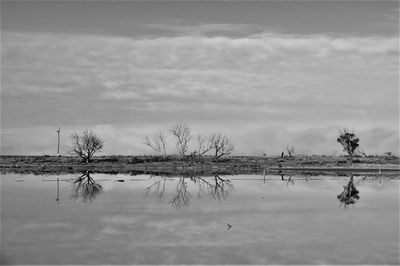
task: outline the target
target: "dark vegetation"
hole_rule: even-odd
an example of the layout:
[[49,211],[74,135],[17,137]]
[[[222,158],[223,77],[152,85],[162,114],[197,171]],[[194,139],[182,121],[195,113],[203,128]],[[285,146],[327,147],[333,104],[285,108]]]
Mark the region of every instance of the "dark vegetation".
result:
[[[217,159],[213,156],[202,156],[201,158],[190,156],[169,155],[167,156],[99,156],[93,157],[91,162],[87,163],[80,158],[73,156],[68,157],[46,156],[0,156],[0,173],[12,172],[17,173],[80,173],[84,171],[89,171],[107,173],[129,173],[133,172],[152,173],[179,173],[192,172],[210,174],[215,173],[224,174],[257,173],[262,173],[272,167],[347,167],[347,157],[343,156],[339,157],[311,155],[313,156],[299,155],[292,157],[286,156],[282,157],[278,156],[274,157],[252,156],[231,156]],[[399,163],[399,157],[391,155],[380,156],[354,157],[354,163],[353,167],[398,167]]]
[[349,156],[350,165],[351,164],[353,163],[353,158],[356,151],[359,146],[359,141],[361,140],[357,137],[356,137],[355,133],[350,131],[347,129],[343,129],[340,133],[339,137],[337,138],[337,142],[341,144],[343,147],[343,151],[347,152]]

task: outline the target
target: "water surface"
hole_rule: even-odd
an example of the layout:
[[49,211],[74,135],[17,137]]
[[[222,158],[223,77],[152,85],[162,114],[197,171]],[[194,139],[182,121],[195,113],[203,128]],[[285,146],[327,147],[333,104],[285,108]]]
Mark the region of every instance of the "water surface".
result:
[[91,174],[89,179],[84,175],[39,176],[6,174],[1,176],[1,258],[3,264],[399,264],[399,180],[375,177],[364,178],[360,176],[353,178],[360,193],[360,199],[354,204],[344,206],[336,198],[348,181],[349,177],[318,176],[310,178],[302,176],[285,177],[248,175],[197,177],[169,177]]

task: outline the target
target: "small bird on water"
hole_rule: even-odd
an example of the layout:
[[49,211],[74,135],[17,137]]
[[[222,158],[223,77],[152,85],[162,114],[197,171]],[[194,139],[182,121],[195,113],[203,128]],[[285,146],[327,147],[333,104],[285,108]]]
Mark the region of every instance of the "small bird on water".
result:
[[232,226],[232,225],[228,223],[227,226],[227,230],[229,230]]

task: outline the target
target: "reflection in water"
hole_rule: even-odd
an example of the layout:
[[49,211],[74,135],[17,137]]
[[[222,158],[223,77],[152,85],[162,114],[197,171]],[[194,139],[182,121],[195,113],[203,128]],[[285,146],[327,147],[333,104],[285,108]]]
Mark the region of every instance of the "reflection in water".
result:
[[294,182],[293,176],[289,176],[289,177],[286,184],[287,186],[291,185],[294,186],[295,183]]
[[214,179],[214,183],[210,182],[205,179],[201,177],[196,177],[198,178],[196,179],[200,181],[199,186],[200,190],[202,186],[202,184],[206,186],[210,196],[214,199],[217,200],[226,199],[231,191],[233,190],[233,185],[230,180],[222,178],[215,174]]
[[353,182],[353,180],[354,176],[352,175],[347,185],[342,187],[345,189],[337,196],[337,197],[342,204],[343,202],[345,207],[348,205],[356,203],[359,198],[359,192],[356,188]]
[[[351,264],[399,265],[399,238],[398,234],[399,194],[399,174],[390,177],[372,175],[354,176],[353,185],[363,196],[363,201],[350,205],[358,208],[337,209],[340,201],[333,197],[343,191],[343,185],[348,185],[351,176],[310,175],[308,183],[306,176],[293,173],[293,177],[276,175],[265,176],[266,187],[262,186],[263,176],[252,175],[193,177],[169,177],[139,175],[132,178],[126,175],[107,175],[91,173],[89,177],[85,174],[80,177],[68,175],[59,176],[60,205],[56,205],[57,175],[48,175],[44,181],[33,175],[26,176],[10,175],[2,176],[1,204],[2,262],[20,265],[85,265],[92,264],[121,265],[126,264],[217,265],[240,264],[245,265],[330,264]],[[83,184],[94,182],[91,178],[100,183],[108,195],[97,196],[93,203],[82,206],[71,204],[71,186],[74,185],[74,193],[80,204],[83,197]],[[170,203],[184,184],[190,193],[186,201],[189,211],[180,212]],[[149,198],[145,199],[145,192],[163,200],[161,205]],[[288,180],[294,180],[295,185],[287,189]],[[69,202],[63,201],[63,192],[68,194]],[[23,178],[25,182],[14,182]],[[218,205],[215,199],[222,199]]]
[[98,183],[91,177],[89,172],[85,172],[87,173],[84,173],[79,177],[72,181],[72,193],[71,197],[75,200],[82,197],[82,201],[86,203],[86,202],[90,202],[95,199],[96,196],[103,191],[103,189],[102,185]]
[[59,192],[59,177],[57,177],[57,196],[56,201],[58,205],[60,201]]
[[184,180],[187,178],[183,177],[180,177],[178,182],[176,186],[176,191],[175,195],[172,200],[171,203],[174,207],[179,208],[177,209],[186,208],[189,204],[190,198],[190,194],[188,190],[187,189],[187,182]]
[[[196,195],[200,198],[205,195],[215,200],[227,199],[233,189],[232,180],[236,180],[235,176],[231,181],[218,175],[212,176],[198,176],[194,174],[176,177],[152,175],[146,179],[151,182],[145,189],[145,193],[146,197],[153,197],[161,201],[166,200],[174,207],[178,209],[182,209],[187,208],[190,204],[192,196]],[[366,182],[379,181],[378,187],[381,188],[382,180],[398,179],[397,176],[384,175],[376,176],[368,176],[360,177],[356,182],[353,175],[352,175],[347,185],[343,186],[343,191],[337,197],[341,204],[339,205],[346,207],[354,204],[360,199],[358,188]],[[72,191],[71,198],[75,200],[81,197],[83,202],[90,202],[94,200],[99,193],[103,192],[103,186],[92,178],[89,172],[85,172],[79,177],[72,180]],[[283,181],[287,187],[293,187],[299,179],[307,182],[319,180],[328,178],[323,177],[298,176],[294,174],[286,174],[280,173],[276,178]],[[60,204],[59,183],[61,181],[57,176],[57,180],[45,180],[48,181],[57,181],[57,203]],[[263,186],[274,177],[268,177],[264,172],[263,181]],[[341,179],[341,177],[333,177],[334,180]],[[124,179],[118,179],[119,183]]]
[[[288,188],[290,184],[291,185],[294,186],[295,184],[294,180],[293,175],[289,175],[287,179],[285,179],[285,176],[281,171],[280,176],[282,181],[287,181],[286,184]],[[306,181],[308,181],[308,177],[305,177]],[[265,175],[264,177],[264,184],[265,182]]]
[[165,177],[161,177],[153,175],[152,176],[151,174],[150,179],[159,179],[154,182],[150,186],[146,188],[146,196],[148,196],[152,195],[156,197],[161,200],[163,200],[165,195],[165,187],[167,178]]
[[[166,176],[158,176],[152,175],[149,180],[154,180],[151,185],[146,188],[146,196],[152,196],[160,200],[164,200],[167,196],[166,189],[168,180],[174,183],[176,182],[170,202],[174,207],[179,209],[188,207],[193,193],[193,186],[195,186],[198,192],[197,194],[199,198],[206,195],[215,200],[226,199],[234,188],[231,180],[216,175],[212,177],[198,176],[181,176],[177,178],[170,178]],[[379,181],[379,187],[381,187],[381,181],[384,180],[396,179],[398,177],[386,176],[367,176],[360,178],[356,183],[354,180],[354,175],[352,175],[347,185],[343,186],[343,190],[337,197],[341,203],[341,205],[348,206],[354,204],[360,199],[359,192],[356,188],[367,182],[371,182],[377,180]],[[295,185],[297,180],[303,180],[307,182],[328,179],[325,177],[311,177],[309,176],[299,177],[293,174],[287,175],[280,173],[278,177],[281,180],[285,183],[287,187]],[[269,179],[264,173],[263,180],[264,186]],[[340,177],[330,178],[336,180],[341,179]]]
[[[213,199],[217,200],[226,199],[233,188],[233,185],[230,180],[222,178],[216,174],[214,177],[188,176],[180,176],[176,184],[174,191],[173,196],[170,202],[175,208],[180,209],[188,207],[190,203],[191,195],[188,188],[189,184],[193,184],[197,185],[198,191],[198,198],[206,194],[210,196]],[[146,188],[146,196],[153,196],[161,200],[165,199],[166,193],[166,181],[168,178],[164,176],[151,176],[150,178],[155,180],[151,185]]]

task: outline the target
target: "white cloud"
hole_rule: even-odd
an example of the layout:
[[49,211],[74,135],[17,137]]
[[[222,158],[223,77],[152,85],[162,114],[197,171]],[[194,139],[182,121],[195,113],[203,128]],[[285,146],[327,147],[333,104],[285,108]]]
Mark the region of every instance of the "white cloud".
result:
[[217,24],[200,24],[194,25],[164,24],[151,23],[139,25],[146,28],[160,30],[170,32],[178,36],[185,36],[189,35],[194,36],[217,35],[227,34],[236,35],[246,35],[257,32],[263,30],[263,28],[259,26],[251,24],[225,24],[221,23]]
[[[399,61],[398,37],[334,37],[326,35],[291,35],[267,33],[238,38],[210,37],[199,35],[138,39],[118,37],[43,33],[20,33],[4,32],[2,38],[2,127],[7,129],[37,126],[92,127],[107,124],[119,130],[106,129],[109,139],[118,136],[118,140],[112,140],[112,153],[124,153],[129,150],[145,151],[135,144],[121,145],[119,139],[129,143],[137,142],[138,138],[130,139],[135,129],[119,131],[121,125],[131,125],[154,130],[177,121],[188,121],[199,128],[212,128],[238,136],[243,145],[239,150],[246,153],[254,149],[236,133],[235,128],[239,128],[244,135],[266,124],[283,127],[290,132],[308,128],[328,128],[333,125],[342,125],[363,129],[375,127],[390,130],[398,125],[399,115],[398,79]],[[6,135],[7,147],[19,144]],[[207,31],[212,25],[203,25],[199,30]],[[229,30],[229,25],[220,25],[220,29]],[[307,144],[305,139],[293,139]],[[270,138],[279,138],[278,133]],[[331,147],[324,149],[329,152]]]

